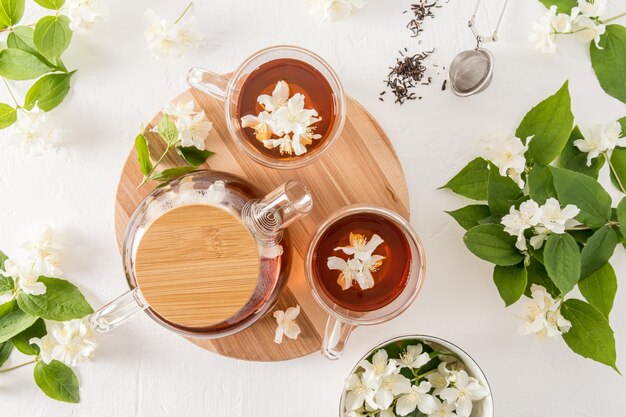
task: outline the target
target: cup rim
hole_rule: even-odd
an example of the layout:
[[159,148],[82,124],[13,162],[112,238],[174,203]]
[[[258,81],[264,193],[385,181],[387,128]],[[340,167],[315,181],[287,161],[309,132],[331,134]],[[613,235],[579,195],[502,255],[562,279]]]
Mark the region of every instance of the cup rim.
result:
[[[400,315],[410,307],[421,290],[424,282],[426,270],[426,258],[424,249],[420,238],[410,224],[408,220],[388,208],[365,204],[355,204],[343,208],[336,211],[326,218],[309,242],[305,258],[305,276],[313,297],[317,303],[326,313],[334,318],[338,321],[350,325],[372,325],[386,322]],[[348,318],[340,315],[323,301],[314,280],[312,269],[312,260],[314,250],[322,236],[329,226],[341,219],[355,213],[362,213],[367,212],[381,215],[400,225],[402,229],[414,243],[421,261],[418,272],[418,282],[406,302],[398,309],[388,314],[381,317],[369,319],[360,319]]]
[[[386,345],[397,341],[411,339],[418,339],[424,341],[433,342],[451,346],[459,352],[464,353],[475,366],[487,385],[492,406],[492,410],[491,417],[495,415],[494,408],[493,392],[488,379],[483,370],[475,359],[463,349],[456,344],[450,341],[440,337],[423,334],[404,334],[398,336],[392,337],[377,344],[368,350],[366,352],[355,364],[348,373],[346,379],[352,375],[359,366],[360,363],[374,351]],[[345,382],[341,391],[339,405],[339,417],[343,416],[342,412],[344,404],[344,400]]]
[[[286,44],[282,44],[264,48],[254,53],[244,60],[233,73],[232,77],[229,80],[225,94],[225,113],[228,129],[236,144],[251,158],[256,162],[264,166],[277,169],[290,169],[299,168],[307,165],[317,159],[328,150],[331,146],[340,136],[344,128],[346,117],[346,98],[343,86],[338,76],[332,67],[319,55],[307,49],[298,46]],[[337,86],[337,106],[336,113],[339,117],[335,118],[335,123],[332,127],[332,135],[326,139],[324,144],[313,153],[289,160],[282,160],[269,157],[261,153],[251,151],[242,140],[239,136],[239,131],[234,128],[231,122],[232,116],[229,104],[229,99],[234,90],[235,82],[241,78],[244,69],[255,59],[270,52],[279,50],[293,51],[308,55],[318,62],[324,69],[328,71],[332,80]]]

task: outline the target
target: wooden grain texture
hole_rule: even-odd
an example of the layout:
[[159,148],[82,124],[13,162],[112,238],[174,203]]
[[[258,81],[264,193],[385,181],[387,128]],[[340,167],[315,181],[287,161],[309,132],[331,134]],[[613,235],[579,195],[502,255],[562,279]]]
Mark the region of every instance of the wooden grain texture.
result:
[[[247,360],[266,361],[287,360],[319,351],[327,318],[312,296],[305,279],[303,262],[308,242],[323,220],[335,210],[352,204],[365,203],[389,208],[408,219],[409,215],[409,196],[402,168],[390,141],[376,120],[355,100],[348,98],[346,124],[341,136],[326,153],[310,165],[294,170],[275,170],[257,164],[243,154],[230,136],[225,121],[223,103],[191,88],[172,101],[179,102],[195,101],[197,110],[203,109],[214,126],[206,142],[207,148],[216,153],[203,167],[232,173],[246,178],[267,193],[288,179],[296,179],[307,185],[313,194],[314,208],[310,215],[289,228],[293,251],[288,286],[274,308],[283,310],[298,303],[303,309],[297,321],[303,331],[297,340],[286,339],[280,346],[273,341],[276,324],[271,312],[248,329],[228,337],[217,339],[188,339],[199,346],[224,356]],[[142,179],[135,151],[132,150],[124,166],[117,192],[115,214],[115,224],[118,243],[121,247],[127,223],[138,204],[152,189],[151,184],[135,189]],[[148,133],[151,154],[159,156],[165,146],[154,134]],[[165,159],[164,168],[180,164],[179,156],[173,155]],[[159,120],[160,113],[149,124],[147,131]]]
[[240,219],[220,208],[203,205],[190,205],[176,208],[161,216],[148,227],[140,241],[135,259],[135,275],[137,284],[146,300],[154,311],[167,320],[184,327],[207,327],[227,320],[244,307],[256,289],[260,260],[258,247],[255,239]]

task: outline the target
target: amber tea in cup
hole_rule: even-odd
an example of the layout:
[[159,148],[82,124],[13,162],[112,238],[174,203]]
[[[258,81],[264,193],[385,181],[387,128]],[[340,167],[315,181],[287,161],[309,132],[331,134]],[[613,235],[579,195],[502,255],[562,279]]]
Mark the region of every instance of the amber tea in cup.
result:
[[[290,99],[302,94],[304,102],[304,110],[310,110],[315,112],[313,117],[317,120],[309,125],[311,138],[307,140],[302,149],[305,153],[312,152],[321,147],[330,134],[335,120],[336,106],[331,85],[321,72],[311,65],[301,60],[290,58],[283,58],[270,61],[261,65],[250,74],[242,84],[237,107],[237,116],[243,136],[260,152],[272,158],[281,159],[299,157],[297,149],[287,146],[274,146],[273,141],[280,141],[280,135],[270,129],[259,132],[256,127],[247,126],[242,122],[246,116],[257,117],[263,113],[270,118],[268,125],[271,126],[271,117],[277,110],[271,102],[269,106],[264,105],[260,97],[272,98],[276,102],[275,97],[279,95],[281,86],[284,90],[282,99],[279,104],[284,107],[290,107]],[[290,139],[295,140],[296,132],[290,132]],[[293,118],[293,114],[286,116]]]
[[305,274],[314,298],[329,315],[321,351],[328,359],[338,359],[342,354],[352,330],[359,325],[371,325],[388,321],[405,311],[415,298],[422,286],[425,269],[425,256],[421,241],[406,219],[386,208],[363,205],[356,205],[344,208],[332,214],[320,227],[309,244],[305,261]]
[[[403,232],[397,225],[387,218],[373,213],[356,213],[345,217],[332,224],[322,235],[317,246],[313,249],[314,255],[313,276],[327,296],[337,304],[351,311],[370,311],[379,309],[390,303],[400,295],[406,286],[412,258],[410,246]],[[383,240],[372,253],[383,257],[375,271],[370,271],[374,282],[372,288],[363,289],[355,279],[347,290],[337,281],[341,271],[328,268],[328,259],[332,257],[339,257],[347,261],[351,257],[336,248],[350,246],[351,235],[355,239],[365,239],[365,245],[374,235],[378,236]]]

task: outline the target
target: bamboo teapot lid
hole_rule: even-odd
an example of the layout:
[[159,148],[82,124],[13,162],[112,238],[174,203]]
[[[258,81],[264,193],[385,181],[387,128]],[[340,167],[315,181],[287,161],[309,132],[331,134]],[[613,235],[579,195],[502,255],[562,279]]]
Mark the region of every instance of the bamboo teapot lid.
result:
[[174,208],[162,215],[148,227],[139,243],[135,259],[135,275],[138,287],[151,308],[164,319],[184,327],[205,327],[222,322],[232,317],[248,302],[255,290],[259,273],[260,257],[256,241],[248,229],[238,217],[218,207],[197,204]]

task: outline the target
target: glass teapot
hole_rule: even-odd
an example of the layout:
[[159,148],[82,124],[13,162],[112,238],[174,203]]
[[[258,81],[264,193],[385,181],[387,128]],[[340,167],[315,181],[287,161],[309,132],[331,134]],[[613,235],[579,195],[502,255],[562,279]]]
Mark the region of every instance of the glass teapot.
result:
[[283,235],[285,227],[312,210],[312,198],[308,188],[296,181],[288,181],[264,197],[248,181],[228,173],[212,171],[195,171],[154,190],[139,204],[128,224],[123,245],[123,263],[130,290],[91,315],[89,319],[95,331],[104,332],[111,330],[137,313],[145,310],[150,317],[166,328],[186,336],[212,338],[225,336],[241,331],[262,317],[272,308],[286,284],[290,255],[288,237]]

